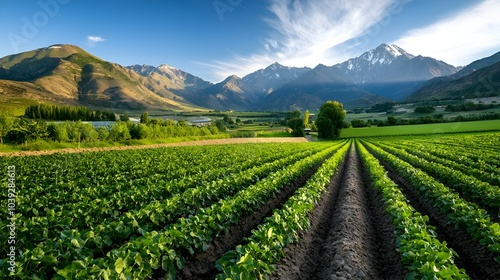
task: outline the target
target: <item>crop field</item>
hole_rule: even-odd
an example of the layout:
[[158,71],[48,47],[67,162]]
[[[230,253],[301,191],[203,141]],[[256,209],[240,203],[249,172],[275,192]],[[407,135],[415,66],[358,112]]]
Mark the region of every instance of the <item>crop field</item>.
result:
[[1,220],[0,229],[0,279],[33,279],[500,279],[500,132],[478,134],[455,134],[436,137],[387,137],[339,140],[330,142],[275,143],[249,143],[170,147],[73,153],[60,153],[32,156],[0,157],[0,167],[5,173],[0,179],[4,190],[0,195]]

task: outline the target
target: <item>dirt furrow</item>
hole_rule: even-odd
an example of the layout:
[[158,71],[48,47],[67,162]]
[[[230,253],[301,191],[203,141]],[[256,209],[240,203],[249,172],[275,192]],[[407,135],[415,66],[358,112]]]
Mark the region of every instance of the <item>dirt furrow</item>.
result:
[[455,258],[455,262],[458,267],[463,267],[471,278],[481,280],[492,279],[500,279],[500,264],[494,260],[495,255],[484,246],[473,240],[466,230],[457,227],[447,222],[448,218],[443,214],[431,203],[424,198],[390,166],[374,153],[370,151],[376,156],[387,171],[390,178],[397,183],[403,193],[413,207],[420,213],[429,216],[430,224],[436,227],[436,231],[440,240],[446,242],[448,246],[457,252],[459,257]]
[[301,242],[287,247],[285,257],[278,265],[271,279],[405,279],[405,272],[396,249],[396,240],[389,217],[383,211],[383,204],[376,190],[371,187],[367,176],[353,146],[350,150],[341,170],[331,181],[328,191],[310,216],[311,222],[311,227],[308,231],[301,233]]

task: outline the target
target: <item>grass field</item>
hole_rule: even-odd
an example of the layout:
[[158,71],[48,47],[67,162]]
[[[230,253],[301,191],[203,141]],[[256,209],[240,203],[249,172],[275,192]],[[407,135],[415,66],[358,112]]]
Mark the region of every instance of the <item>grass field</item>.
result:
[[341,138],[360,137],[381,136],[404,135],[429,134],[454,133],[461,132],[492,131],[500,131],[500,120],[489,120],[485,121],[463,122],[432,124],[412,125],[396,126],[380,127],[356,128],[343,129],[341,133]]

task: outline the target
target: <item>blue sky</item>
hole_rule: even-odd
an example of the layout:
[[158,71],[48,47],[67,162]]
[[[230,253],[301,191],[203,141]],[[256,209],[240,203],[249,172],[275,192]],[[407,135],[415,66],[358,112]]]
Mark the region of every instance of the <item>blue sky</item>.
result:
[[74,44],[103,59],[124,65],[141,64],[153,65],[168,64],[213,82],[217,82],[232,74],[243,76],[277,61],[283,65],[300,67],[305,66],[313,67],[319,64],[332,65],[358,55],[383,43],[393,43],[415,55],[430,56],[458,66],[500,51],[500,17],[496,14],[500,9],[500,1],[496,0],[259,0],[187,0],[180,1],[57,0],[0,0],[0,57],[59,43]]

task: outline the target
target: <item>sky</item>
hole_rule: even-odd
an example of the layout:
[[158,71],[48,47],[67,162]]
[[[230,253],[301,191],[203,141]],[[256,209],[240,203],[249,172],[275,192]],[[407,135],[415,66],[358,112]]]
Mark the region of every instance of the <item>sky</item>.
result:
[[500,0],[242,0],[153,0],[149,1],[113,0],[0,0],[0,57],[57,44],[74,44],[105,60],[123,65],[144,64],[156,66],[167,64],[215,83],[234,73],[241,77],[276,62],[286,66],[311,67],[321,64],[330,66],[356,56],[383,43],[396,44],[412,54],[432,57],[456,66],[464,66],[475,60],[492,55],[500,50]]

